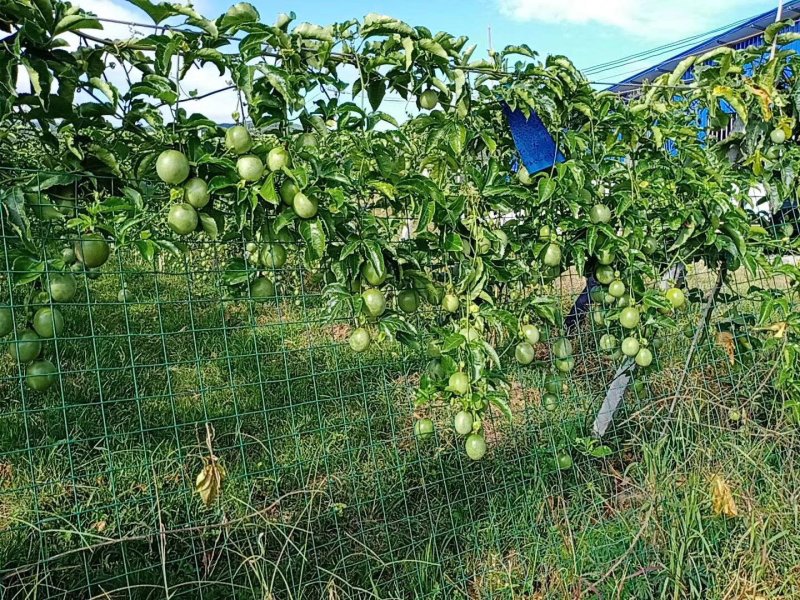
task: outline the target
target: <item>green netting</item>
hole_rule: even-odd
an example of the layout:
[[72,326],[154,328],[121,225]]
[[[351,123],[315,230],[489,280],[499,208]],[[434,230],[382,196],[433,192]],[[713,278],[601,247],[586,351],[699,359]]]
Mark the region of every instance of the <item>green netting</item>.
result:
[[[603,442],[590,442],[592,424],[619,363],[596,349],[604,329],[589,317],[571,335],[577,365],[557,392],[556,407],[542,405],[544,378],[553,370],[546,343],[538,344],[535,364],[512,371],[511,421],[494,410],[484,428],[490,451],[482,462],[470,462],[450,425],[453,409],[442,404],[415,410],[413,389],[429,358],[387,340],[359,356],[347,344],[353,318],[326,319],[320,275],[306,272],[292,251],[285,267],[274,273],[279,295],[263,303],[233,294],[225,283],[230,256],[246,258],[245,239],[220,242],[192,240],[180,258],[163,253],[148,262],[133,245],[121,245],[99,271],[80,277],[76,299],[59,305],[66,322],[63,334],[43,344],[42,355],[58,366],[57,384],[42,394],[25,385],[25,370],[4,350],[0,358],[0,577],[3,597],[123,598],[564,598],[583,594],[627,598],[737,597],[764,589],[793,596],[798,551],[796,443],[771,386],[776,356],[749,338],[746,315],[759,311],[752,289],[785,287],[786,282],[734,273],[723,290],[688,371],[683,372],[707,293],[715,286],[716,272],[690,264],[687,285],[699,294],[679,318],[686,333],[665,338],[655,354],[659,369],[635,376]],[[9,238],[3,237],[2,301],[14,308],[15,330],[24,329],[31,315],[27,287],[13,284],[25,267],[8,261]],[[206,509],[194,483],[211,451],[224,471],[219,499]],[[740,518],[713,517],[709,484],[719,474],[733,487]],[[566,313],[584,284],[574,270],[536,291],[557,297]],[[423,443],[413,437],[413,421],[422,415],[434,419],[436,437]],[[54,256],[71,243],[43,228],[37,238]],[[424,305],[416,319],[440,319],[440,308]],[[555,457],[566,453],[575,464],[560,470]]]

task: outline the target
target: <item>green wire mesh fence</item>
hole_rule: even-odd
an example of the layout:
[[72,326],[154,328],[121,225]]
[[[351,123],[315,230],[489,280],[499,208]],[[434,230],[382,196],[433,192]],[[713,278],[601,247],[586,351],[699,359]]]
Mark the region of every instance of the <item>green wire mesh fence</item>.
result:
[[[52,299],[19,283],[29,268],[9,259],[10,233],[4,233],[0,301],[13,309],[14,329],[0,358],[0,586],[3,598],[536,598],[615,593],[622,597],[703,597],[707,590],[725,590],[738,561],[758,555],[755,541],[744,553],[736,543],[745,525],[724,519],[708,520],[707,478],[718,472],[741,487],[737,504],[763,506],[763,540],[777,531],[796,531],[796,514],[790,509],[796,453],[768,394],[776,356],[761,354],[743,325],[759,307],[748,294],[750,287],[777,288],[786,282],[753,279],[737,271],[728,301],[712,303],[712,317],[686,369],[707,292],[715,288],[716,272],[694,264],[688,267],[687,288],[700,290],[690,308],[680,315],[681,332],[658,341],[657,371],[634,373],[604,438],[592,438],[592,426],[620,362],[597,350],[604,328],[590,313],[570,335],[577,366],[558,381],[543,339],[533,365],[512,372],[511,420],[494,411],[484,428],[490,450],[483,462],[470,461],[451,427],[450,406],[414,407],[414,385],[429,366],[429,357],[387,340],[358,355],[347,344],[352,317],[325,318],[324,278],[304,270],[294,251],[283,268],[271,271],[278,292],[265,301],[250,300],[246,285],[231,293],[231,257],[248,263],[245,240],[191,241],[182,256],[162,253],[147,261],[134,245],[119,245],[101,269],[78,273],[78,294],[58,306],[66,324],[54,339],[21,346],[35,308],[52,306]],[[56,366],[55,385],[42,393],[28,387],[29,372],[8,351],[38,353]],[[567,312],[584,286],[584,279],[571,271],[542,289]],[[198,475],[213,462],[219,497],[207,507],[198,492]],[[74,241],[43,229],[37,239],[55,261]],[[770,542],[769,551],[797,555],[796,535],[786,532]],[[414,438],[414,420],[429,416],[436,425],[433,440]],[[416,314],[416,319],[436,319],[441,309],[427,305]],[[769,573],[791,585],[790,573]],[[750,589],[748,578],[734,592]]]

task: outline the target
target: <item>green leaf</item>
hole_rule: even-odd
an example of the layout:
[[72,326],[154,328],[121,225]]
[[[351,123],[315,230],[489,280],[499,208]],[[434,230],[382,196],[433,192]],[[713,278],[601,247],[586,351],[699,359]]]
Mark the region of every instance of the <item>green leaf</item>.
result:
[[93,77],[88,81],[91,85],[103,93],[113,106],[117,105],[119,97],[119,93],[115,86],[98,77]]
[[405,53],[405,70],[408,71],[411,67],[413,63],[413,56],[414,44],[413,40],[409,37],[402,37],[402,43]]
[[227,264],[223,273],[223,281],[226,285],[233,286],[242,284],[248,281],[249,278],[249,274],[247,266],[244,260],[239,258],[233,259]]
[[199,214],[201,225],[205,233],[212,239],[217,239],[219,232],[217,223],[215,219],[210,215],[201,211]]
[[544,177],[539,180],[537,188],[539,199],[540,202],[544,203],[553,196],[556,190],[556,181],[549,177]]
[[259,195],[272,205],[277,206],[281,204],[281,200],[275,186],[275,173],[273,172],[266,178],[259,191]]
[[326,237],[320,219],[314,219],[312,220],[305,220],[300,223],[298,229],[301,236],[307,244],[307,251],[315,261],[319,260],[324,256],[326,247]]
[[501,365],[500,359],[494,347],[487,341],[483,339],[483,345],[485,350],[487,354],[491,359],[494,363],[497,368],[500,369]]
[[384,181],[374,180],[369,183],[372,187],[379,191],[389,199],[394,200],[396,195],[395,187],[391,184]]
[[144,260],[151,263],[153,259],[158,248],[155,243],[151,240],[136,240],[134,243],[141,255]]
[[448,251],[463,251],[463,242],[461,237],[458,233],[454,232],[448,232],[445,238],[444,249]]
[[[697,56],[689,56],[678,63],[674,71],[669,76],[667,80],[667,86],[675,86],[681,82],[683,76],[695,62]],[[673,92],[668,91],[667,93],[672,94]]]
[[176,14],[182,15],[188,17],[187,24],[188,24],[198,27],[206,32],[213,37],[218,37],[218,30],[216,24],[200,15],[191,5],[187,5],[176,3],[171,5]]
[[157,24],[169,17],[175,15],[176,13],[173,7],[167,3],[154,3],[147,0],[126,0],[143,11]]
[[65,16],[58,22],[53,31],[53,37],[69,31],[76,31],[82,29],[104,29],[99,21],[95,18],[85,14],[73,14]]
[[501,413],[510,423],[513,419],[513,414],[509,405],[506,398],[498,394],[494,393],[489,395],[489,402],[493,405],[500,410]]
[[507,56],[513,54],[525,56],[530,58],[534,58],[538,55],[528,46],[524,44],[522,45],[511,45],[507,46],[503,49],[501,53],[503,56]]
[[747,124],[749,115],[745,104],[741,97],[730,87],[718,85],[713,88],[712,92],[714,96],[721,97],[725,99],[735,111],[745,125]]
[[377,274],[382,277],[386,272],[386,268],[382,251],[377,241],[369,239],[364,239],[362,242],[362,246],[366,252],[366,256]]
[[449,58],[447,51],[437,42],[431,39],[423,38],[424,39],[419,39],[417,43],[419,48],[436,56],[445,59]]
[[427,198],[422,198],[418,204],[417,226],[414,232],[418,233],[426,231],[433,219],[435,212],[435,203]]
[[332,28],[328,27],[324,27],[310,23],[304,22],[295,27],[293,31],[294,34],[305,39],[312,39],[325,42],[333,42]]
[[765,44],[767,45],[771,44],[780,31],[786,28],[794,25],[794,21],[788,18],[787,20],[777,21],[770,24],[766,28],[763,35]]
[[379,77],[376,77],[371,79],[367,88],[367,94],[370,105],[375,112],[378,109],[386,93],[386,88],[383,79]]

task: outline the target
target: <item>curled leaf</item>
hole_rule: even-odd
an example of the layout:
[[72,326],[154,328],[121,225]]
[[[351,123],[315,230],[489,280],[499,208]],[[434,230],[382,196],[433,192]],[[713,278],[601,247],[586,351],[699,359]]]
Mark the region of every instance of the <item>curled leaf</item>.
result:
[[204,466],[200,473],[196,476],[195,489],[200,496],[202,501],[207,507],[214,503],[218,496],[221,490],[221,485],[225,475],[224,469],[219,464],[215,457],[211,456],[204,459]]
[[717,474],[712,477],[710,494],[711,492],[712,509],[715,515],[723,515],[727,517],[733,517],[738,515],[738,510],[735,503],[730,487],[726,481],[721,475]]

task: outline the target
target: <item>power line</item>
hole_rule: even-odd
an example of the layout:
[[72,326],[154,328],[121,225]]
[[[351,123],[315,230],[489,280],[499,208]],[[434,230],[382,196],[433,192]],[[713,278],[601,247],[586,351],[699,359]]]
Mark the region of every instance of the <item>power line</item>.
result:
[[702,39],[709,38],[718,33],[732,29],[749,21],[749,18],[745,18],[726,25],[720,26],[714,29],[703,32],[659,46],[588,67],[582,70],[585,74],[596,74],[617,66],[625,66],[633,62],[640,62],[645,59],[672,51],[686,45],[692,44]]

